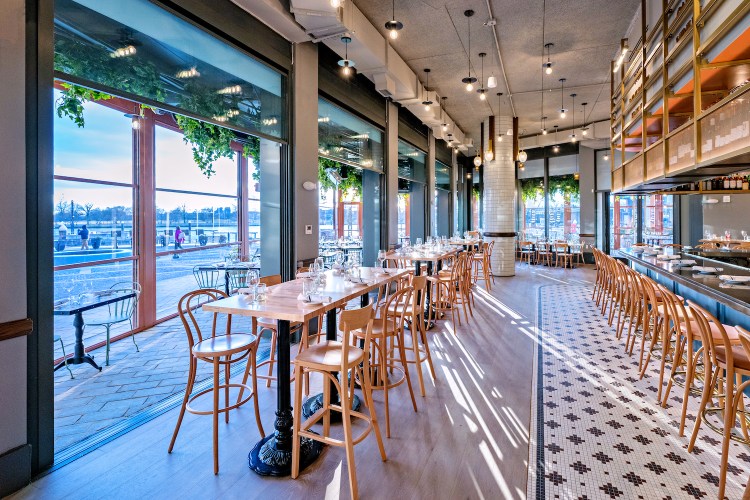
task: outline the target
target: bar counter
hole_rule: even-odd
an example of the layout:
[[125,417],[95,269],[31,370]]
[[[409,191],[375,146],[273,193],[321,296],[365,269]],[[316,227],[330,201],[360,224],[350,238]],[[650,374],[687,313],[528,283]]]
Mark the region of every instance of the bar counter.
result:
[[689,268],[674,267],[668,260],[659,260],[654,256],[645,255],[628,250],[619,250],[619,257],[626,259],[635,270],[650,277],[679,295],[700,305],[716,316],[722,323],[750,328],[750,285],[726,285],[717,276],[725,274],[743,276],[750,276],[750,269],[707,258],[688,252],[681,252],[682,258],[696,261],[696,266],[723,268],[723,270],[713,275],[701,275]]

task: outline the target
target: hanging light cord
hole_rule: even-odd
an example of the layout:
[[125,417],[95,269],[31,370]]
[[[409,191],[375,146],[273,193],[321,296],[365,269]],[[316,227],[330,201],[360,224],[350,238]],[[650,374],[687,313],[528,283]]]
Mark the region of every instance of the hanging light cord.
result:
[[[546,6],[546,0],[543,0],[543,7],[542,30],[542,60],[544,63],[544,55],[545,33],[545,28]],[[541,98],[540,119],[540,123],[544,115],[544,78],[545,72],[542,66],[541,77]],[[544,128],[544,124],[542,122],[542,128]]]

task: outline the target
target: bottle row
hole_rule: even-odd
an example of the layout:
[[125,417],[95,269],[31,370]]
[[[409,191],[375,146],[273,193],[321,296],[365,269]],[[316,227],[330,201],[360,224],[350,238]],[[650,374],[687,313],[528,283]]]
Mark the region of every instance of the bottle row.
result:
[[692,192],[697,194],[697,192],[714,191],[750,191],[750,174],[744,172],[739,174],[735,174],[730,176],[718,177],[697,182],[678,186],[665,190],[665,192],[678,192],[676,193]]

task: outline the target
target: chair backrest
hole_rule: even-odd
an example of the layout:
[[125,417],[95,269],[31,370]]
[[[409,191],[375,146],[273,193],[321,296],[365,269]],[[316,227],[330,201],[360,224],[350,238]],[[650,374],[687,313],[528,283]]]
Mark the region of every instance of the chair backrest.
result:
[[423,275],[418,276],[413,276],[411,282],[414,292],[412,296],[412,302],[414,309],[415,316],[420,311],[424,309],[424,305],[426,298],[427,280],[427,276]]
[[699,339],[695,336],[699,333],[693,331],[693,327],[694,323],[690,321],[687,310],[682,300],[674,293],[662,285],[658,285],[658,289],[662,297],[662,301],[666,312],[665,321],[669,325],[670,321],[676,334],[684,333],[686,337],[688,345],[692,345],[693,341]]
[[193,267],[193,273],[199,289],[216,289],[220,283],[220,272],[218,268],[208,265],[198,265]]
[[267,285],[268,287],[276,285],[282,283],[282,278],[280,274],[275,274],[277,275],[271,275],[260,277],[259,282]]
[[111,291],[120,291],[124,293],[132,292],[136,294],[132,297],[131,297],[109,304],[108,308],[110,316],[113,317],[125,319],[125,318],[130,319],[135,312],[141,292],[141,287],[139,283],[130,281],[125,282],[119,282],[112,285],[109,289]]
[[554,243],[555,251],[559,252],[563,253],[567,252],[567,251],[569,247],[568,243],[563,241],[558,241]]
[[226,271],[229,282],[229,287],[230,293],[241,288],[245,288],[247,284],[249,273],[255,272],[249,269],[231,269]]
[[[711,328],[713,322],[720,335],[723,346],[730,346],[731,344],[725,329],[721,323],[710,313],[700,306],[689,300],[688,304],[698,325],[704,349],[704,363],[706,367],[706,374],[711,373],[710,371],[718,366],[716,347],[716,343]],[[734,362],[731,348],[725,349],[726,369],[732,371]]]
[[750,331],[749,331],[738,325],[735,326],[735,327],[739,335],[740,342],[745,352],[746,356],[750,359]]
[[383,323],[383,330],[386,330],[387,323],[391,323],[390,331],[397,332],[403,328],[408,318],[407,311],[408,306],[412,303],[412,298],[415,289],[411,286],[406,286],[392,294],[388,299],[383,310],[393,312],[382,315],[381,320]]
[[[374,321],[374,316],[373,303],[358,309],[345,310],[340,313],[339,330],[342,334],[342,347],[343,353],[341,359],[342,360],[341,371],[345,373],[349,348],[352,346],[356,347],[358,340],[363,337],[351,334],[355,331],[364,331],[364,344],[367,348],[371,343],[372,328]],[[365,363],[369,357],[365,355]]]
[[[200,305],[204,303],[221,299],[227,297],[226,293],[217,289],[203,289],[190,292],[181,297],[178,304],[178,313],[185,329],[188,341],[189,349],[190,353],[194,345],[209,337],[204,337],[201,330],[198,318],[196,317],[195,312]],[[216,332],[218,313],[212,313],[211,337],[215,336]],[[225,333],[229,335],[231,326],[231,315],[226,315],[226,328]]]

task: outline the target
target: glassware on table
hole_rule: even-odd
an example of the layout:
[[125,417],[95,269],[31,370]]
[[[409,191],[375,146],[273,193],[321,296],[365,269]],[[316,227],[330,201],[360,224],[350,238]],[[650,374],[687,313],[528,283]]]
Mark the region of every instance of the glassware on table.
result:
[[315,263],[317,264],[319,273],[320,272],[323,272],[325,269],[324,259],[322,257],[318,257],[315,259]]
[[377,260],[379,263],[379,267],[382,268],[384,267],[384,263],[386,256],[386,251],[384,250],[379,250],[377,258]]
[[304,300],[308,302],[312,302],[312,295],[317,292],[317,286],[315,280],[309,279],[303,279],[302,288],[302,295]]
[[419,247],[423,245],[423,241],[422,238],[416,238],[415,243],[415,247]]
[[730,230],[726,229],[724,234],[725,238],[725,240],[730,240],[731,238],[731,234]]
[[255,298],[254,302],[265,302],[267,297],[267,285],[264,283],[260,283],[256,285]]

